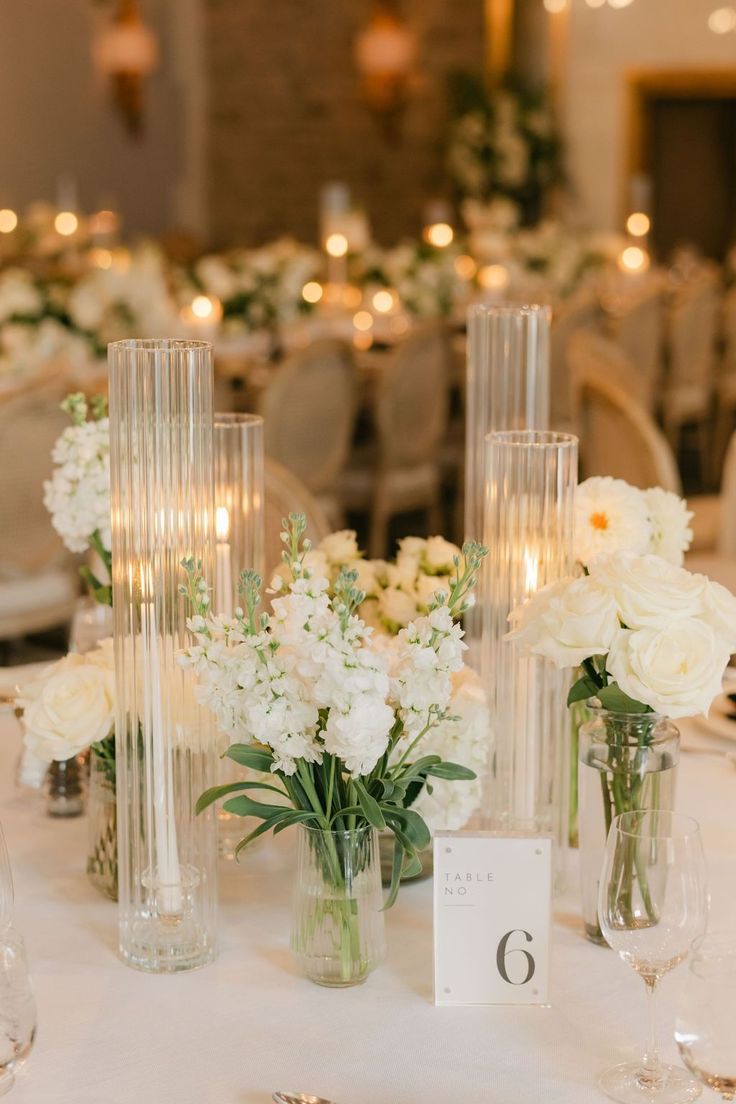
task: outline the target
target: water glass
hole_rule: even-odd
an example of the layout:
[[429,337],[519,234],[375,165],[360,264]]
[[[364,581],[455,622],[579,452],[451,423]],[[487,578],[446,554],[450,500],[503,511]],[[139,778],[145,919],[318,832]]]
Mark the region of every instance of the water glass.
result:
[[708,900],[704,856],[698,823],[691,818],[663,810],[641,810],[622,813],[612,822],[607,841],[599,894],[599,921],[604,936],[610,947],[642,977],[648,994],[650,1011],[649,1043],[641,1061],[625,1063],[603,1073],[598,1084],[609,1097],[624,1104],[678,1104],[697,1099],[703,1088],[682,1068],[662,1065],[659,1060],[656,1035],[655,994],[662,977],[687,958],[692,942],[705,932]]
[[25,950],[22,939],[12,928],[7,928],[0,937],[0,1096],[12,1087],[15,1074],[30,1052],[36,1032],[36,1009],[27,968]]
[[710,933],[695,943],[689,964],[688,979],[683,995],[676,1025],[675,1037],[683,1060],[690,1071],[704,1084],[720,1094],[727,1102],[736,1099],[736,935],[732,932]]

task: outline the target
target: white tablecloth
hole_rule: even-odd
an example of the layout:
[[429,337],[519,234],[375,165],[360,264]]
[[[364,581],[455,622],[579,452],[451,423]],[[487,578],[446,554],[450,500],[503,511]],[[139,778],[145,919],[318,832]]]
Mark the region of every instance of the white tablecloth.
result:
[[[267,841],[245,863],[227,870],[222,884],[221,955],[212,967],[179,976],[150,976],[125,967],[116,957],[116,906],[97,895],[84,877],[85,822],[50,820],[39,800],[14,790],[13,770],[19,747],[18,723],[7,712],[0,717],[0,812],[15,872],[18,928],[26,938],[38,1005],[38,1040],[9,1098],[15,1104],[265,1104],[276,1087],[318,1093],[342,1104],[589,1104],[604,1099],[595,1087],[596,1074],[608,1065],[635,1055],[645,1036],[645,997],[641,981],[614,955],[582,939],[573,887],[556,912],[550,1008],[435,1008],[432,1004],[430,883],[405,887],[388,919],[389,959],[363,986],[345,990],[321,989],[298,975],[288,949],[293,840]],[[736,770],[720,757],[684,754],[679,787],[679,808],[700,818],[709,860],[716,918],[736,922]],[[662,983],[661,1019],[665,1053],[676,1058],[672,1035],[674,1002],[685,971],[679,970]]]

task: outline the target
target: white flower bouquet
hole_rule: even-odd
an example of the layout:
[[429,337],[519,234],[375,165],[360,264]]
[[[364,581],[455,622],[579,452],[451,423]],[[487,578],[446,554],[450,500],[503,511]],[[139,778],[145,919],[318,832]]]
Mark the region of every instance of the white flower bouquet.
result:
[[[343,568],[356,574],[358,587],[365,596],[357,611],[362,621],[374,630],[376,645],[390,652],[397,647],[396,636],[412,621],[427,614],[439,595],[446,602],[452,588],[457,563],[463,561],[460,548],[438,535],[427,538],[409,537],[401,539],[395,562],[365,559],[360,553],[355,531],[345,530],[331,534],[304,555],[304,564],[312,573],[325,577],[333,588]],[[439,830],[458,830],[464,827],[478,807],[488,755],[490,722],[487,701],[477,673],[470,668],[464,667],[451,675],[452,688],[449,706],[445,717],[434,724],[422,741],[419,750],[424,754],[437,754],[472,769],[477,777],[460,781],[433,780],[432,787],[413,787],[405,798],[422,816],[433,834]],[[279,588],[292,576],[283,565],[280,576],[271,585]]]
[[242,574],[242,605],[231,622],[210,615],[208,586],[192,562],[186,563],[193,615],[189,623],[197,642],[183,653],[180,661],[196,670],[199,699],[214,712],[220,729],[232,741],[226,756],[245,767],[271,774],[269,781],[246,780],[211,789],[200,798],[200,809],[225,796],[225,810],[262,821],[241,841],[240,848],[269,829],[278,832],[293,824],[309,825],[324,835],[326,857],[330,832],[364,826],[392,832],[396,842],[389,905],[395,899],[401,876],[421,869],[418,853],[428,845],[431,835],[421,814],[405,802],[410,790],[431,789],[434,779],[450,781],[474,778],[473,770],[423,751],[425,739],[447,716],[452,696],[452,677],[463,670],[462,630],[458,622],[473,588],[484,549],[470,542],[457,558],[448,594],[439,594],[427,614],[409,622],[389,648],[356,614],[364,599],[356,572],[343,567],[334,583],[308,568],[309,544],[302,541],[304,517],[291,514],[283,535],[288,578],[272,599],[272,613],[257,615],[261,581],[251,571]]

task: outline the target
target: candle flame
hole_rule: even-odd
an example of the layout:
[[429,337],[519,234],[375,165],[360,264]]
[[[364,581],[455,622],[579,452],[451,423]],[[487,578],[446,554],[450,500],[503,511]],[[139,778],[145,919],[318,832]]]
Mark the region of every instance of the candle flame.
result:
[[524,553],[524,570],[525,580],[524,584],[526,596],[528,596],[534,593],[538,588],[539,568],[539,562],[537,558],[528,548]]
[[223,542],[228,540],[230,529],[229,513],[227,507],[221,506],[216,508],[215,528],[217,540]]

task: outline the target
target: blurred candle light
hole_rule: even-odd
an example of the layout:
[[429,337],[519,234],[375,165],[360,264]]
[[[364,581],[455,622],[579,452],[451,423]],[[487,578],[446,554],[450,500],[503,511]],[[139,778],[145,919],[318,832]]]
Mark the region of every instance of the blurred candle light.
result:
[[429,225],[425,227],[423,235],[426,242],[431,245],[437,248],[444,248],[450,245],[454,238],[454,231],[450,224],[445,222],[437,222]]
[[358,331],[353,336],[353,344],[356,349],[363,352],[369,350],[373,343],[373,338],[370,332],[364,332]]
[[342,291],[342,302],[345,307],[350,310],[354,310],[360,306],[363,300],[363,294],[361,288],[355,285],[345,285]]
[[726,34],[736,30],[736,10],[732,7],[724,7],[713,10],[708,18],[708,26],[711,31],[716,34]]
[[635,237],[644,237],[648,234],[651,227],[650,217],[643,212],[633,212],[627,219],[626,227],[629,234]]
[[353,324],[356,330],[366,332],[370,330],[373,326],[373,318],[369,311],[365,310],[361,310],[356,312],[353,318]]
[[505,266],[498,264],[492,264],[482,267],[478,274],[478,279],[482,288],[489,291],[503,291],[508,287],[509,281],[509,274]]
[[567,0],[544,0],[544,6],[547,11],[552,14],[557,14],[563,12],[567,6]]
[[454,265],[455,270],[458,276],[466,280],[471,280],[475,275],[477,271],[477,265],[474,259],[470,256],[466,254],[462,254],[455,258]]
[[76,214],[71,211],[60,211],[56,216],[54,222],[55,231],[63,236],[72,236],[77,231],[79,224],[79,220]]
[[0,209],[0,233],[10,233],[15,230],[18,224],[18,217],[15,211],[8,208]]
[[604,6],[607,0],[586,0],[587,5],[592,8],[598,8]]
[[648,253],[640,247],[635,245],[625,247],[618,260],[619,268],[623,271],[632,274],[638,274],[646,272],[649,267],[650,261]]
[[341,258],[347,255],[349,246],[348,239],[344,234],[335,232],[329,235],[326,240],[325,245],[326,252],[333,258]]
[[191,303],[180,311],[180,316],[187,326],[200,333],[210,332],[216,329],[223,316],[222,304],[217,297],[200,294],[194,297]]
[[608,0],[609,5],[613,8],[619,9],[624,8],[630,5],[634,0]]
[[320,283],[316,281],[309,281],[304,286],[302,290],[302,297],[304,301],[310,304],[316,304],[323,298],[323,289]]
[[108,249],[100,247],[95,247],[90,250],[88,256],[89,261],[94,267],[107,270],[111,268],[113,263],[113,257],[112,252]]
[[388,289],[382,289],[374,293],[372,300],[372,304],[375,310],[379,313],[385,314],[390,312],[394,308],[396,301],[394,293]]

